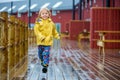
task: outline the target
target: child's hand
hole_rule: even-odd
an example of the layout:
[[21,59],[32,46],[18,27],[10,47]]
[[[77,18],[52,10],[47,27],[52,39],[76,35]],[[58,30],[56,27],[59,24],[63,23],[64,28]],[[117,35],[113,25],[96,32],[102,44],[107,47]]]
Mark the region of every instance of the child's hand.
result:
[[60,33],[58,39],[62,38],[61,37],[61,34]]

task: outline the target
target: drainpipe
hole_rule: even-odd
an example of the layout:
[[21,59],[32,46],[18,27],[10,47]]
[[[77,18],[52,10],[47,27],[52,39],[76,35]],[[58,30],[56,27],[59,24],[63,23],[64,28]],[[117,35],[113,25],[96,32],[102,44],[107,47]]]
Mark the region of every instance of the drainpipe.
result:
[[13,12],[13,8],[12,10],[13,6],[13,2],[11,2],[11,13],[10,13],[12,16]]
[[31,20],[30,15],[31,11],[30,8],[31,4],[31,0],[29,0],[29,8],[28,13],[29,17],[28,18],[28,22],[29,28],[31,28],[30,21]]
[[75,20],[75,0],[73,0],[73,9],[72,16],[72,20]]
[[106,7],[110,7],[110,0],[106,0]]
[[79,20],[83,19],[82,18],[82,0],[79,0],[79,4],[78,13]]

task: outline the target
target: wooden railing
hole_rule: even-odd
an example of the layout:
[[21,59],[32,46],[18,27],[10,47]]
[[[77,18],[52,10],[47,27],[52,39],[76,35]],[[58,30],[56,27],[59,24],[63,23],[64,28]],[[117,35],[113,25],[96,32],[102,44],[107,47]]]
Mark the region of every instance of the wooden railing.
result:
[[25,57],[28,53],[28,27],[26,23],[18,19],[13,15],[8,16],[8,13],[6,12],[0,12],[0,80],[11,80],[15,77],[16,71],[18,74],[19,68],[20,70],[22,66],[26,66],[24,70],[26,71],[27,70],[27,66],[26,61],[27,61],[27,57]]
[[29,47],[33,47],[36,46],[36,37],[34,33],[34,29],[33,28],[29,28],[28,31],[28,39]]

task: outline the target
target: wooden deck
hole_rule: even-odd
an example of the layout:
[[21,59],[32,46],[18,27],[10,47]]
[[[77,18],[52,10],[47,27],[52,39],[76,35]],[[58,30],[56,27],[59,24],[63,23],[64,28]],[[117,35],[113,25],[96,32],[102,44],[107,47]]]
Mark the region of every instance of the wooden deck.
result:
[[52,49],[51,51],[50,64],[48,68],[48,70],[47,74],[42,73],[41,68],[42,70],[42,66],[40,64],[39,60],[37,56],[37,47],[33,47],[29,48],[29,60],[28,70],[26,75],[24,79],[25,80],[119,80],[120,78],[120,49],[112,50],[106,50],[106,54],[105,58],[100,57],[98,54],[98,50],[91,50],[89,47],[89,43],[82,43],[80,46],[77,41],[63,40],[61,42],[61,46],[57,43],[59,42],[54,42],[56,43]]

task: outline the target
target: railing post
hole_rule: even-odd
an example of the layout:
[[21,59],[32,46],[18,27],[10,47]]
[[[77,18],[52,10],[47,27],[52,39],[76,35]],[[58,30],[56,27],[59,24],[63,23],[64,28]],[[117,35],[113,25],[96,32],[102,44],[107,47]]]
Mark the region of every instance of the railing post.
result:
[[13,69],[15,65],[15,45],[14,47],[15,35],[14,37],[15,33],[15,16],[13,16],[11,15],[8,20],[8,80],[11,80],[13,78],[14,74],[14,69]]
[[7,31],[8,32],[7,30],[8,26],[7,28],[8,24],[8,13],[6,12],[1,12],[0,15],[0,80],[7,80],[8,64],[8,58],[7,45],[8,41],[7,36],[8,38],[7,34],[8,35]]

